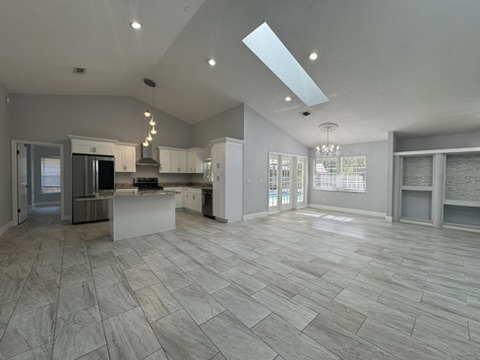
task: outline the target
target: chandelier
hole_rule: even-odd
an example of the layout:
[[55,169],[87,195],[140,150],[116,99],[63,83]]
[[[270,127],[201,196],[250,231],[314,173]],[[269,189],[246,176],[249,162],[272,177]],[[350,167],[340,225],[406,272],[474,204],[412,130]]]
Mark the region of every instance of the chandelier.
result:
[[321,146],[317,146],[315,153],[317,159],[326,158],[334,158],[340,156],[340,147],[329,143],[329,132],[334,131],[338,128],[338,125],[334,123],[324,123],[319,125],[320,129],[327,132],[327,143]]
[[[150,145],[149,144],[153,139],[152,135],[155,135],[157,132],[155,128],[156,123],[153,116],[152,112],[148,109],[144,111],[145,133],[145,139],[142,145],[146,147]],[[151,88],[151,104],[150,104],[153,108],[153,88],[156,87],[156,83],[153,80],[146,78],[143,81],[145,85],[146,85]]]

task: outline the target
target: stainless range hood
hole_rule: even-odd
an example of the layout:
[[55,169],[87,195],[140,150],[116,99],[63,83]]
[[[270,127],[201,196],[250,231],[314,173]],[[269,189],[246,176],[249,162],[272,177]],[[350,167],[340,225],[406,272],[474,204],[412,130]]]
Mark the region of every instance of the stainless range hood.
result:
[[152,145],[146,146],[145,147],[142,143],[141,146],[141,158],[137,161],[136,165],[141,166],[158,166],[160,165],[157,161],[152,158]]

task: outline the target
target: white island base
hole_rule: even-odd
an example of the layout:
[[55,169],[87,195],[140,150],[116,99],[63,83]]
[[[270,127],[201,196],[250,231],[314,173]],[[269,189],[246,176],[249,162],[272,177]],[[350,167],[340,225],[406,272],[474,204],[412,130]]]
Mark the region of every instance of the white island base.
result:
[[110,198],[109,203],[110,233],[113,240],[119,240],[163,232],[175,229],[175,192],[158,192],[158,195],[140,195],[140,193],[131,196],[115,196]]

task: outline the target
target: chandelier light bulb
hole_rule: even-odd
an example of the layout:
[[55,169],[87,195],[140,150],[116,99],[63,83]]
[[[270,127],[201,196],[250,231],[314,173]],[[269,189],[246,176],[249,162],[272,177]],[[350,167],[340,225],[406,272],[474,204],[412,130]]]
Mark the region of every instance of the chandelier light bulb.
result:
[[149,122],[149,125],[154,126],[156,123],[153,118],[153,116],[152,116]]
[[149,143],[147,139],[145,139],[144,143],[143,141],[143,146],[148,147],[149,145]]
[[151,130],[151,134],[155,135],[157,132],[154,126],[153,126]]
[[147,109],[144,113],[144,114],[146,117],[150,117],[151,115],[150,111]]
[[152,139],[151,133],[149,133],[146,139],[150,142],[151,140],[152,142],[153,137]]

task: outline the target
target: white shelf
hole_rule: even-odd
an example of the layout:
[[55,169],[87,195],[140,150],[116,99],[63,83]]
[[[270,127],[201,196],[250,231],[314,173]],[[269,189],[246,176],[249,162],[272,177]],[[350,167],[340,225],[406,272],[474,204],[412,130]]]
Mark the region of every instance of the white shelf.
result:
[[401,189],[403,190],[414,191],[432,191],[433,187],[431,186],[422,186],[406,185],[402,185]]
[[480,207],[480,201],[459,200],[448,199],[444,199],[444,205],[462,206],[469,207]]
[[415,156],[422,155],[445,154],[463,154],[480,153],[480,147],[468,147],[466,148],[458,148],[442,149],[426,150],[404,151],[394,153],[394,156]]

